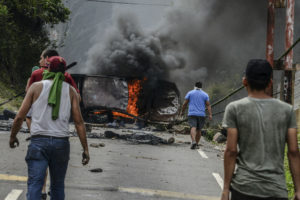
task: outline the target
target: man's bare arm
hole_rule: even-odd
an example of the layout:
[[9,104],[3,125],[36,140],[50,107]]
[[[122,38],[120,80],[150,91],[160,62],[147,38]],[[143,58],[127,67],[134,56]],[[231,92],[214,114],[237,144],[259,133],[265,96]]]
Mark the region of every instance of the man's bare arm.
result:
[[86,131],[83,119],[81,113],[80,109],[78,96],[77,93],[73,87],[70,87],[71,102],[72,110],[72,115],[75,125],[80,141],[83,148],[84,149],[83,156],[82,164],[84,165],[88,164],[89,160],[89,154],[87,140],[86,135]]
[[184,112],[189,102],[190,101],[186,99],[183,104],[182,107],[180,114],[181,115],[183,115]]
[[209,101],[204,102],[206,103],[206,107],[208,111],[209,115],[209,119],[212,120],[212,111],[211,106],[209,102]]
[[12,127],[11,132],[10,139],[9,143],[11,148],[13,148],[19,145],[18,139],[16,137],[17,134],[21,128],[23,122],[32,104],[33,98],[34,93],[33,92],[35,87],[33,85],[28,91],[26,95],[18,112],[15,117]]
[[29,88],[30,77],[27,81],[26,88],[25,87],[25,92],[27,92]]
[[297,129],[295,128],[290,128],[289,127],[287,136],[288,152],[288,157],[290,169],[292,175],[295,188],[295,194],[297,198],[294,199],[300,200],[300,157],[297,139]]
[[238,133],[237,128],[228,128],[227,131],[227,142],[225,151],[224,156],[224,184],[222,196],[222,200],[228,200],[229,198],[229,192],[231,180],[234,172],[236,161],[237,153],[238,155],[237,147]]

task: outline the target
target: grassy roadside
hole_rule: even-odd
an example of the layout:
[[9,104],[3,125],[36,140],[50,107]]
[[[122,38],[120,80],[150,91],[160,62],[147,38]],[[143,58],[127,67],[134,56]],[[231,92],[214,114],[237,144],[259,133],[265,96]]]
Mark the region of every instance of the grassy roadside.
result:
[[[18,94],[17,93],[17,92],[8,85],[4,84],[5,83],[0,82],[0,105],[3,102],[7,101],[10,98]],[[7,109],[12,111],[17,112],[23,100],[23,97],[21,96],[7,103],[2,106],[0,106],[0,113],[2,113],[4,109]]]
[[[287,187],[289,194],[289,199],[290,199],[292,200],[292,199],[294,196],[294,187],[292,177],[289,169],[289,165],[287,155],[287,148],[286,151],[284,164],[285,170],[286,181],[287,183]],[[298,143],[300,147],[300,132],[298,132]]]

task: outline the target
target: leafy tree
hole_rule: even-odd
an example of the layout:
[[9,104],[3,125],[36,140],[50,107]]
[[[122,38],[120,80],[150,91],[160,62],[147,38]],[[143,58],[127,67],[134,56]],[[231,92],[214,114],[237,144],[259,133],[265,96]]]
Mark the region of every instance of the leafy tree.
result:
[[37,65],[41,52],[46,48],[51,45],[51,41],[49,39],[49,34],[46,26],[52,26],[61,22],[66,22],[69,16],[70,12],[63,4],[61,0],[0,0],[0,72],[0,80],[20,88],[24,88],[25,83],[30,74],[32,66]]

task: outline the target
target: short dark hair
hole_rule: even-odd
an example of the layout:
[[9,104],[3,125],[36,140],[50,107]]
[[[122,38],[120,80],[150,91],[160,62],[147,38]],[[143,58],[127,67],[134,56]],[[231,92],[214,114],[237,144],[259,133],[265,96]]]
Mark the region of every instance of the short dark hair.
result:
[[254,90],[262,90],[266,89],[272,77],[272,72],[273,70],[271,65],[270,64],[267,60],[259,59],[253,59],[248,62],[247,67],[245,72],[245,76],[249,85],[250,88]]
[[55,56],[59,56],[58,52],[57,51],[52,49],[49,49],[44,51],[42,56],[44,57],[42,58],[47,58],[48,57],[49,58]]
[[202,82],[198,81],[200,82],[196,82],[195,85],[195,87],[200,88],[202,88]]

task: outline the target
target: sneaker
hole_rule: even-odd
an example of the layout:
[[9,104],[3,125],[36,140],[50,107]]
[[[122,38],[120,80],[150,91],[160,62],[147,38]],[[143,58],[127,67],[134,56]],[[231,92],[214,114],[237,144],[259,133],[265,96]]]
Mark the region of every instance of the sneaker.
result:
[[191,149],[196,149],[197,144],[195,143],[191,145]]
[[41,199],[44,200],[48,199],[47,198],[47,193],[42,193]]
[[197,143],[195,149],[200,149],[200,145],[198,144]]

